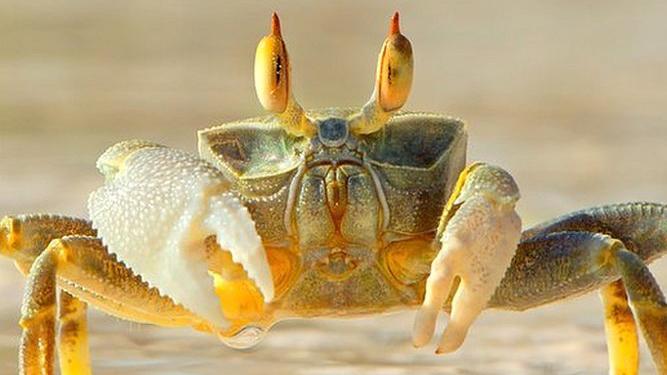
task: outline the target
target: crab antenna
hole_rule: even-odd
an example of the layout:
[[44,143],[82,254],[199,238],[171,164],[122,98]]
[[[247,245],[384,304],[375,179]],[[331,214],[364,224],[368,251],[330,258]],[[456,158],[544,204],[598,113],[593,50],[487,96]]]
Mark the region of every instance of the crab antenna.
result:
[[315,132],[315,128],[311,121],[307,118],[303,109],[294,98],[291,89],[291,74],[288,54],[282,37],[280,21],[278,16],[274,11],[271,22],[271,33],[260,40],[256,50],[254,70],[255,89],[260,102],[265,109],[275,114],[278,121],[288,133],[297,136],[312,136]]
[[407,100],[411,87],[413,75],[413,55],[410,41],[400,32],[399,13],[395,12],[391,19],[388,34],[383,44],[378,58],[375,87],[370,99],[364,106],[359,113],[351,119],[351,130],[358,134],[368,134],[378,131],[388,122],[392,115],[402,107]]

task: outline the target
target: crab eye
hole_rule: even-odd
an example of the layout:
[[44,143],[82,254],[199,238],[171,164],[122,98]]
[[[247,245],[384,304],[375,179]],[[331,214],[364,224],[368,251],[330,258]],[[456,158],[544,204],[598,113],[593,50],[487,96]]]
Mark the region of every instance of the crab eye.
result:
[[356,134],[370,134],[380,130],[391,119],[392,115],[404,105],[411,89],[413,74],[413,55],[410,41],[400,32],[398,11],[391,18],[389,32],[382,46],[378,59],[374,89],[370,99],[361,109],[359,113],[350,118],[350,130]]
[[410,41],[400,33],[399,22],[399,15],[397,11],[392,18],[388,35],[384,42],[382,49],[379,56],[376,79],[378,99],[379,103],[383,110],[388,112],[396,110],[403,106],[406,101],[411,88],[413,73],[413,55]]
[[257,95],[263,107],[267,110],[276,113],[281,113],[285,111],[287,107],[289,98],[289,64],[286,47],[282,38],[279,18],[275,12],[272,17],[271,33],[263,38],[262,38],[257,47],[255,58],[254,73],[255,87]]

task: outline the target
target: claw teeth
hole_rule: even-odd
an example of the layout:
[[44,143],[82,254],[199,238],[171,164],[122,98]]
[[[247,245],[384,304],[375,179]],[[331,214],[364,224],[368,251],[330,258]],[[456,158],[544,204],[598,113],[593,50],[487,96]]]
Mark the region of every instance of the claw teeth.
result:
[[210,205],[210,212],[204,223],[207,228],[216,234],[219,245],[231,253],[233,261],[243,267],[249,279],[253,280],[263,296],[266,303],[270,302],[274,296],[274,289],[272,277],[265,251],[254,227],[254,223],[248,211],[237,198],[230,194],[212,198]]

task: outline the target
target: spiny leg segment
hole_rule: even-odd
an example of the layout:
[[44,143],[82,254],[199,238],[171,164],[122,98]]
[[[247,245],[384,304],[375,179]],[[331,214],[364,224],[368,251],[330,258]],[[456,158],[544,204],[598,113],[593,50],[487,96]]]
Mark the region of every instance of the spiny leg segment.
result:
[[29,274],[24,294],[24,299],[22,304],[20,325],[23,330],[19,352],[19,374],[23,375],[52,374],[54,361],[56,292],[56,283],[55,279],[57,259],[57,253],[50,251],[44,251],[34,263]]
[[[128,320],[171,327],[184,326],[206,329],[200,319],[166,297],[162,297],[157,290],[149,286],[106,251],[100,240],[94,237],[70,235],[76,229],[89,233],[93,230],[81,220],[51,216],[25,216],[3,219],[0,225],[0,252],[14,259],[21,270],[29,270],[23,304],[20,324],[23,329],[19,359],[19,370],[21,374],[53,374],[56,340],[59,354],[61,375],[90,374],[90,362],[87,343],[86,320],[86,302],[112,315]],[[50,242],[40,254],[36,249]],[[56,320],[61,324],[56,338]]]
[[526,231],[506,274],[487,307],[514,310],[524,310],[552,302],[587,293],[600,288],[605,310],[605,317],[611,374],[637,374],[638,353],[635,319],[638,323],[660,374],[667,374],[667,305],[658,285],[645,264],[667,252],[667,206],[648,203],[628,203],[588,209],[564,216]]

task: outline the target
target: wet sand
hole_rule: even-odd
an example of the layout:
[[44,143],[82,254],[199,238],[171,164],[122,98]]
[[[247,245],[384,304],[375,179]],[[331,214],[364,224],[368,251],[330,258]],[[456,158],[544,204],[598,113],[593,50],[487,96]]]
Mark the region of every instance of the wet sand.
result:
[[[561,2],[396,2],[359,5],[352,1],[319,3],[283,1],[273,4],[166,1],[162,2],[129,2],[39,1],[28,3],[5,1],[0,4],[0,215],[33,212],[51,212],[85,217],[86,195],[103,181],[93,166],[98,155],[108,146],[121,139],[146,138],[195,152],[195,131],[206,126],[261,113],[252,88],[252,61],[256,41],[265,33],[271,10],[279,10],[293,65],[294,91],[305,107],[361,105],[371,90],[375,60],[391,11],[402,10],[404,33],[411,38],[415,50],[416,76],[408,109],[441,112],[464,118],[470,125],[470,160],[486,160],[511,170],[524,194],[518,209],[527,225],[582,207],[630,200],[667,201],[667,49],[665,45],[667,4],[659,1]],[[600,304],[595,294],[523,313],[486,312],[477,322],[463,348],[451,356],[434,356],[432,349],[415,350],[410,345],[411,312],[360,320],[292,321],[277,325],[262,345],[247,353],[224,348],[216,339],[185,330],[165,330],[118,321],[93,311],[91,315],[91,343],[95,374],[265,374],[497,374],[606,374],[606,354]],[[23,282],[9,261],[0,261],[0,374],[16,373],[17,323]],[[667,289],[667,263],[664,259],[651,266],[662,286]],[[655,373],[646,348],[642,346],[642,374]]]

